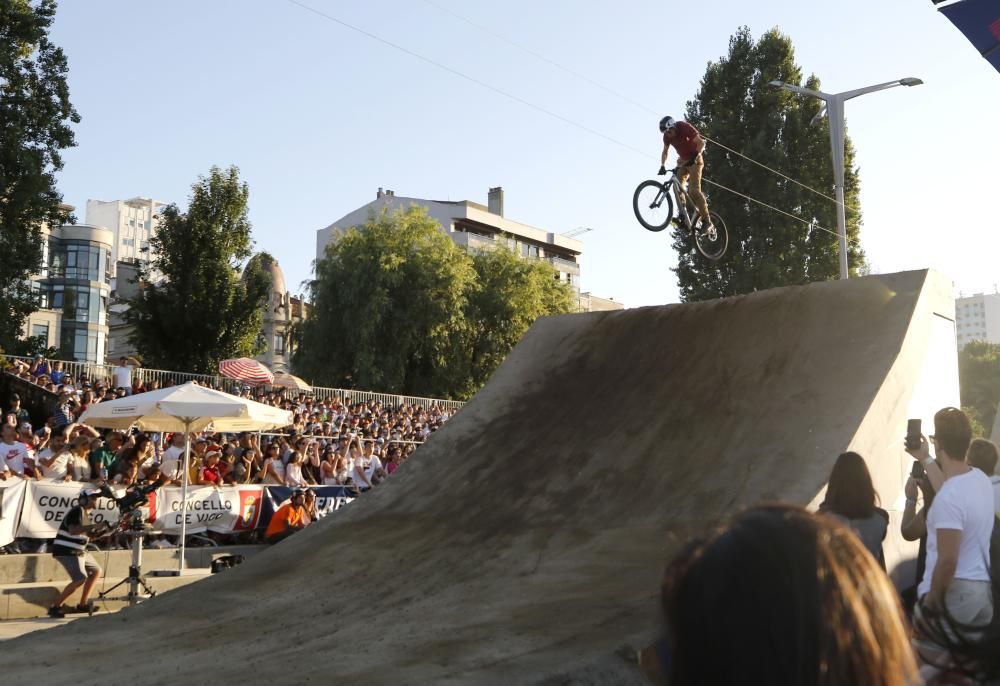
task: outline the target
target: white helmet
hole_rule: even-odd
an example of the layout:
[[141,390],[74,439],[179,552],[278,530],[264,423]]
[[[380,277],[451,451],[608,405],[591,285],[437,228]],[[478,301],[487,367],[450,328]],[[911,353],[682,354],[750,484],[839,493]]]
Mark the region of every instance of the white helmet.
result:
[[660,120],[659,125],[660,132],[664,132],[669,129],[675,127],[676,122],[673,118],[669,116],[665,116]]
[[102,494],[102,490],[98,488],[87,487],[81,490],[78,496],[78,501],[81,505],[84,500],[90,500],[95,499]]

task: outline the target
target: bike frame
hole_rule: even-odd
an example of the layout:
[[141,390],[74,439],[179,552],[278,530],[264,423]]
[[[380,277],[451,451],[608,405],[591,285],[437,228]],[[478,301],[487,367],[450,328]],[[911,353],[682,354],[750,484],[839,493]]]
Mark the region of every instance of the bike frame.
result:
[[693,231],[699,215],[697,208],[693,210],[694,217],[690,216],[687,209],[689,197],[687,192],[677,178],[677,166],[669,171],[669,176],[663,183],[664,192],[667,193],[673,191],[677,204],[677,214],[683,222],[688,230]]

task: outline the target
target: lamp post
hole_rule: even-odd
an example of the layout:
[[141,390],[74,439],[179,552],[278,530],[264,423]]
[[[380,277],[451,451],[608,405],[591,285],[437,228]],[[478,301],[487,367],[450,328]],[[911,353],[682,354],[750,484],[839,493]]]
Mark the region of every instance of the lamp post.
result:
[[[844,202],[845,148],[844,119],[844,101],[872,92],[898,86],[915,86],[923,83],[921,79],[909,77],[849,91],[832,94],[805,88],[778,80],[772,81],[768,85],[782,88],[791,92],[814,97],[824,101],[824,109],[829,119],[830,137],[833,161],[838,224],[840,259],[840,279],[848,279],[848,268],[845,206]],[[823,114],[822,109],[812,121],[814,125]]]

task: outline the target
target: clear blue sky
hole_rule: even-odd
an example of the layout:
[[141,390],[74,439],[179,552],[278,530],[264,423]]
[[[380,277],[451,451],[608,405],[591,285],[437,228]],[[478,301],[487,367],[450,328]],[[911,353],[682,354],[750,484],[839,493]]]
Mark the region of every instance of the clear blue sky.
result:
[[[626,143],[650,151],[648,158],[561,122],[312,14],[284,0],[63,0],[52,36],[69,57],[71,97],[83,118],[59,181],[66,201],[77,206],[82,221],[86,200],[147,196],[184,206],[191,183],[213,165],[237,164],[251,189],[250,210],[257,247],[275,254],[294,293],[311,272],[317,230],[372,199],[380,185],[407,196],[485,202],[488,186],[503,185],[507,217],[560,233],[593,226],[584,237],[582,288],[635,306],[678,301],[667,234],[648,234],[633,220],[630,204],[634,185],[655,173],[659,148],[657,118],[463,23],[422,0],[373,0],[365,3],[301,0],[307,4]],[[941,269],[964,291],[991,290],[1000,279],[1000,212],[997,196],[1000,149],[1000,77],[928,0],[842,0],[836,3],[718,0],[682,4],[659,0],[508,2],[434,0],[440,4],[666,114],[682,114],[708,62],[725,54],[729,36],[743,23],[757,36],[775,25],[792,38],[802,70],[818,74],[826,90],[845,90],[906,76],[922,77],[926,85],[870,94],[847,104],[848,131],[855,142],[862,183],[863,245],[876,272],[928,267]]]

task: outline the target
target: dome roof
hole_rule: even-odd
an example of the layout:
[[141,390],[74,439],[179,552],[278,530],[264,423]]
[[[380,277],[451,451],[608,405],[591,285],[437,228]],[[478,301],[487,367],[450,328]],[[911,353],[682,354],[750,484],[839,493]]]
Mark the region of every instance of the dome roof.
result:
[[270,275],[272,284],[272,292],[283,295],[287,292],[283,273],[277,261],[269,253],[259,253],[250,259],[243,273],[253,264],[259,264],[263,271]]

